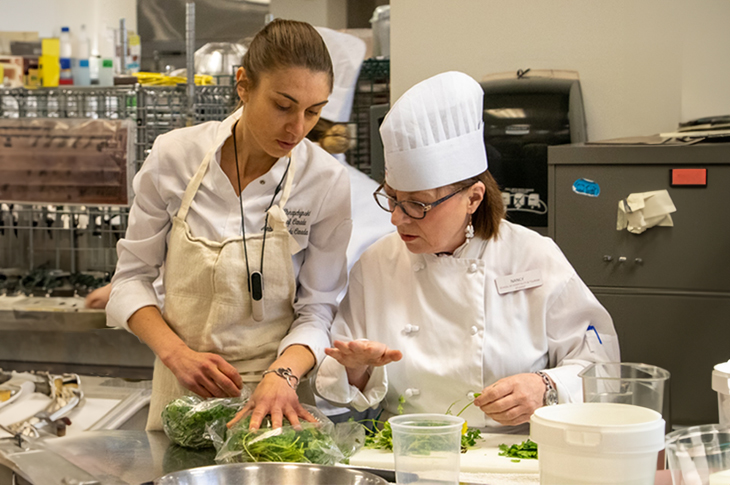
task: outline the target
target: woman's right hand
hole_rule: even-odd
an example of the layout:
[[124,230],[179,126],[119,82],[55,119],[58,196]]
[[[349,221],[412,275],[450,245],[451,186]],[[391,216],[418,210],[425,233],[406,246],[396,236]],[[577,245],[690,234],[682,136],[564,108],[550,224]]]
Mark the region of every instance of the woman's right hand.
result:
[[392,362],[401,360],[402,356],[401,351],[389,349],[388,346],[382,343],[368,340],[355,340],[347,342],[336,340],[333,342],[334,348],[325,348],[326,355],[330,356],[347,368],[352,368],[376,366],[382,366]]
[[325,354],[335,359],[347,369],[349,383],[361,389],[362,390],[369,379],[368,370],[371,367],[383,366],[389,363],[401,360],[403,354],[398,350],[393,350],[383,343],[366,340],[355,340],[347,342],[336,340],[333,342],[334,348],[325,348]]
[[243,384],[240,376],[235,368],[219,355],[211,353],[202,353],[188,348],[182,351],[176,352],[162,362],[174,373],[182,386],[204,398],[218,397],[218,398],[239,396]]

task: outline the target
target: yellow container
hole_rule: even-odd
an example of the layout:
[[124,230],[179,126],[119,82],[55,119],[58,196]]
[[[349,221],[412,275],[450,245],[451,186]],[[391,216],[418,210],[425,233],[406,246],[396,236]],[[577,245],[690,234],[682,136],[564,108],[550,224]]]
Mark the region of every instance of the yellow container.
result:
[[60,58],[60,40],[57,38],[47,38],[42,40],[42,55],[53,56]]
[[39,74],[43,87],[59,87],[60,69],[60,59],[56,56],[46,55],[42,55],[39,60]]
[[40,82],[43,87],[58,87],[60,74],[60,40],[57,38],[42,39],[42,54],[39,60],[39,72]]

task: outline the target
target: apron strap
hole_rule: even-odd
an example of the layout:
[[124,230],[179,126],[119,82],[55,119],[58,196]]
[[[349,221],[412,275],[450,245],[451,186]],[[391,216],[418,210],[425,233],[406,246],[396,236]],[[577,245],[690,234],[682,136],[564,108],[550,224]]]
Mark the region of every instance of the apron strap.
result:
[[212,148],[206,154],[198,169],[188,184],[183,196],[180,208],[176,216],[184,221],[185,220],[191,204],[207,171],[211,160],[214,156],[216,152],[223,144],[227,138],[231,136],[231,130],[227,128],[220,131]]
[[184,221],[186,217],[193,199],[197,192],[209,165],[211,159],[217,149],[218,148],[214,148],[209,151],[193,177],[190,181],[185,191],[177,217]]

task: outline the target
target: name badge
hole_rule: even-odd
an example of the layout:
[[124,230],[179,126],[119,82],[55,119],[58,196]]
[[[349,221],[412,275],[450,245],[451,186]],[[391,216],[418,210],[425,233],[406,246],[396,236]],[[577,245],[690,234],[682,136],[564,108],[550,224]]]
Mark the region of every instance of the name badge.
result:
[[496,282],[498,293],[502,295],[508,293],[522,290],[541,286],[543,283],[539,269],[526,272],[497,278]]

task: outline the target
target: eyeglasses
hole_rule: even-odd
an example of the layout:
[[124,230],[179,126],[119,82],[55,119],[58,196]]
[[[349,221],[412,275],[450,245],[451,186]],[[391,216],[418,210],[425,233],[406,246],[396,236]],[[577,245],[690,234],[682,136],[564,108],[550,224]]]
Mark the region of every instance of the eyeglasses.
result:
[[389,213],[393,213],[398,206],[408,217],[415,219],[422,219],[426,217],[427,212],[459,193],[470,187],[465,186],[446,196],[431,203],[427,204],[417,201],[407,200],[403,201],[399,201],[385,193],[381,192],[385,184],[381,184],[373,194],[378,206]]

